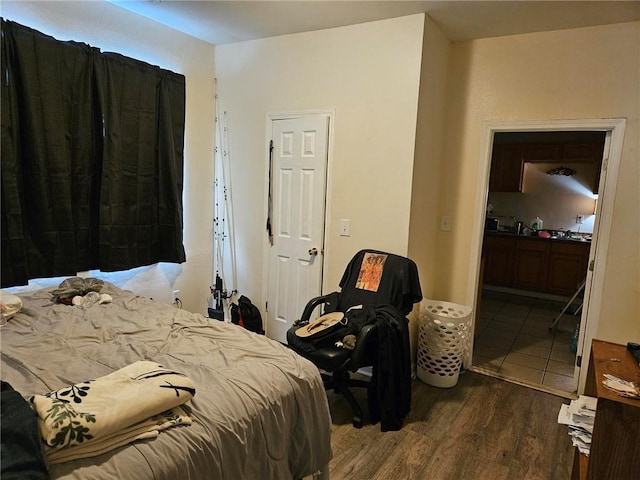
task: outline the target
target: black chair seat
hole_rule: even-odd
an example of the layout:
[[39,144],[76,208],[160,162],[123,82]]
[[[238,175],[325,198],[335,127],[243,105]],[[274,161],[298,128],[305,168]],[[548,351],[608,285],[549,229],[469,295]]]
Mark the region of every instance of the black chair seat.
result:
[[351,356],[352,351],[343,348],[331,347],[317,349],[316,352],[305,355],[305,357],[317,366],[321,370],[330,372],[343,366],[347,362],[348,362]]

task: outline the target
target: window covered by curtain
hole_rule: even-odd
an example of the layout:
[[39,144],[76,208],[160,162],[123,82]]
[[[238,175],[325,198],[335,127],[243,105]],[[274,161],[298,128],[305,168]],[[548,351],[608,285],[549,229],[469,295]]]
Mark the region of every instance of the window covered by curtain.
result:
[[185,260],[182,245],[182,212],[184,104],[184,81],[183,77],[117,54],[102,54],[96,72],[101,110],[104,116],[104,156],[102,170],[99,235],[100,259],[111,270],[121,270],[162,261],[179,263]]
[[85,44],[59,41],[16,23],[2,20],[2,213],[2,286],[25,284],[31,278],[70,275],[89,269],[108,271],[124,270],[163,261],[180,263],[186,260],[182,240],[182,205],[185,87],[184,76],[116,54],[104,53]]

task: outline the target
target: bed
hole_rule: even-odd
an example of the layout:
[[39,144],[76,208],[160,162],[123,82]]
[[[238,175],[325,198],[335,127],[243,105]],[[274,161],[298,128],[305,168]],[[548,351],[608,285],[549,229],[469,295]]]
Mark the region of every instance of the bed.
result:
[[326,394],[317,368],[281,344],[232,324],[213,320],[124,291],[107,282],[100,292],[112,296],[111,303],[72,306],[52,302],[51,288],[20,295],[24,306],[1,329],[1,378],[24,397],[47,392],[106,375],[140,360],[150,360],[185,374],[195,383],[196,395],[187,403],[193,424],[165,430],[151,441],[138,441],[92,458],[84,458],[48,466],[51,479],[72,480],[128,478],[140,480],[211,479],[297,479],[309,476],[328,478],[327,466],[331,456],[331,423]]

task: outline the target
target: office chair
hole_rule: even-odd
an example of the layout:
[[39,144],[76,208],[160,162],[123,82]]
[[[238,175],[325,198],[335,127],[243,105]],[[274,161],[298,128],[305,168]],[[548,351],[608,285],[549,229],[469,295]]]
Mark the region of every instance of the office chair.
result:
[[[307,303],[299,322],[287,331],[287,342],[292,349],[315,364],[320,369],[326,391],[332,389],[347,400],[353,412],[353,425],[357,428],[363,427],[363,411],[349,387],[367,387],[370,415],[374,421],[377,414],[372,412],[372,402],[376,402],[376,393],[371,388],[376,383],[376,369],[381,350],[388,352],[388,335],[383,335],[384,322],[376,321],[368,322],[357,332],[354,350],[343,348],[334,345],[316,347],[296,335],[296,330],[307,325],[314,310],[323,305],[322,313],[343,312],[361,305],[365,309],[372,307],[371,311],[382,317],[390,311],[396,312],[397,326],[401,327],[403,332],[398,344],[403,349],[400,368],[404,381],[408,382],[409,394],[407,412],[410,407],[410,360],[407,316],[413,308],[413,304],[421,300],[422,296],[416,264],[408,258],[376,250],[361,250],[350,261],[339,284],[340,291],[313,298]],[[351,374],[364,367],[374,366],[374,376],[371,382],[351,378]],[[401,382],[392,378],[392,383]]]

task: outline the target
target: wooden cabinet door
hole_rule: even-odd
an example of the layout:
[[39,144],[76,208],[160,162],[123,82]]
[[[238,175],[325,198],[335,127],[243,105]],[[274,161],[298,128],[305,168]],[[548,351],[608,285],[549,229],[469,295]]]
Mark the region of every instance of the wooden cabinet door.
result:
[[525,159],[526,162],[550,162],[554,163],[560,161],[561,153],[561,144],[555,143],[538,143],[536,144],[531,144],[527,145]]
[[511,286],[511,274],[513,266],[513,258],[515,250],[515,237],[504,236],[486,235],[484,238],[483,248],[484,264],[484,270],[483,283],[488,285],[501,286]]
[[590,245],[589,243],[566,242],[552,242],[549,263],[549,269],[547,281],[547,287],[549,292],[563,295],[572,295],[577,289],[579,285],[585,278],[587,270]]
[[603,143],[592,143],[566,143],[562,144],[562,161],[566,163],[587,162],[596,162],[602,158],[602,151]]
[[546,287],[547,266],[548,262],[549,241],[521,238],[517,239],[514,264],[513,283],[513,287],[536,291],[545,291]]
[[489,191],[494,192],[522,192],[522,183],[524,159],[524,152],[525,146],[518,144],[500,144],[494,146],[493,150],[489,186]]

